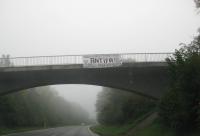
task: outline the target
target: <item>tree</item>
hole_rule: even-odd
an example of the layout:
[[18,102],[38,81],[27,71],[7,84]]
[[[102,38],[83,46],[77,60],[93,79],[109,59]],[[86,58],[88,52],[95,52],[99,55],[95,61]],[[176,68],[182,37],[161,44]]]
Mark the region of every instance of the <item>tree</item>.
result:
[[2,55],[2,57],[0,59],[0,67],[3,66],[4,67],[8,67],[12,65],[11,61],[10,60],[10,55]]
[[1,96],[0,99],[0,126],[13,128],[14,127],[39,127],[58,126],[72,124],[89,123],[88,114],[80,105],[72,103],[69,102],[62,97],[57,94],[52,88],[48,87],[41,87],[39,88],[34,88],[22,91],[5,96]]
[[129,123],[133,121],[140,116],[150,111],[155,105],[154,101],[149,99],[142,96],[140,96],[130,92],[127,92],[116,89],[107,88],[103,88],[103,92],[102,90],[98,95],[97,104],[96,102],[97,114],[97,118],[99,123],[104,124],[112,125]]
[[195,3],[197,8],[200,8],[200,0],[194,0]]
[[163,122],[169,126],[177,129],[177,130],[181,129],[182,130],[191,130],[197,128],[199,123],[199,119],[200,115],[199,116],[200,102],[200,32],[199,35],[196,37],[194,39],[190,44],[186,45],[187,44],[182,44],[182,47],[178,50],[175,51],[174,55],[169,58],[167,58],[167,61],[169,65],[169,70],[171,78],[171,84],[169,92],[161,99],[160,106],[160,115]]

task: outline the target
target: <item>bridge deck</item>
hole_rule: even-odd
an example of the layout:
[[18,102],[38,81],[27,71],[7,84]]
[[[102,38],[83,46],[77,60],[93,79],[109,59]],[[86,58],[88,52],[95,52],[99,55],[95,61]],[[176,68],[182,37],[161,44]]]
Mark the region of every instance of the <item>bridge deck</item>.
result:
[[85,67],[83,60],[83,56],[48,56],[42,57],[8,58],[10,57],[1,58],[0,77],[0,96],[25,89],[42,86],[48,85],[63,84],[85,84],[96,85],[121,89],[132,92],[152,98],[158,99],[164,94],[167,89],[169,85],[169,77],[168,73],[167,64],[164,59],[172,54],[158,54],[118,54],[121,60],[120,65],[115,65],[111,67]]
[[[51,70],[60,69],[79,69],[84,68],[83,65],[84,64],[70,64],[66,65],[49,65],[33,66],[29,66],[13,67],[0,67],[0,72],[4,72],[25,71],[29,71],[42,70],[53,69]],[[162,66],[166,67],[167,65],[167,63],[165,62],[139,62],[135,63],[123,63],[122,66],[118,66],[121,67],[149,67],[154,66],[152,67],[158,66]]]

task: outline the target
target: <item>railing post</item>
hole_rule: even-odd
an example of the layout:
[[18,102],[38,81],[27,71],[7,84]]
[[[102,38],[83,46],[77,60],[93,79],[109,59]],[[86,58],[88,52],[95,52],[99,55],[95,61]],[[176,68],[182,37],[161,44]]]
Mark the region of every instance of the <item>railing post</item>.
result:
[[145,52],[145,62],[147,62],[147,56]]

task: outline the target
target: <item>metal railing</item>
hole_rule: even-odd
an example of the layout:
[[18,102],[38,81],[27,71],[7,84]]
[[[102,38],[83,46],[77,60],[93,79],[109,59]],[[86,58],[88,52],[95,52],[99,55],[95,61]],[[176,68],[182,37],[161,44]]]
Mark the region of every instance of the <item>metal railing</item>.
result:
[[134,62],[165,62],[166,58],[170,57],[173,53],[130,53],[126,54],[121,54],[122,62],[126,63],[127,62],[131,62],[129,63]]
[[[66,65],[79,64],[83,64],[83,61],[84,55],[60,55],[58,56],[42,56],[24,57],[18,57],[4,58],[0,58],[0,67],[15,67],[34,66],[55,65]],[[123,54],[94,54],[95,56],[98,55],[119,55],[121,59],[122,63],[127,63],[146,62],[164,62],[166,58],[172,55],[174,53],[125,53]]]

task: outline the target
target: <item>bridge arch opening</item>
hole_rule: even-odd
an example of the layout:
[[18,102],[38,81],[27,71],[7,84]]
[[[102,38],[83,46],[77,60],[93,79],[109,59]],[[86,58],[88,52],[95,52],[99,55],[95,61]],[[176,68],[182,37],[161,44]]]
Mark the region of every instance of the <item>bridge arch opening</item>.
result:
[[[154,97],[153,97],[150,95],[145,94],[140,92],[140,91],[124,88],[112,86],[109,85],[105,86],[94,84],[73,84],[75,83],[70,84],[66,84],[60,83],[62,84],[55,84],[39,85],[26,87],[22,87],[8,91],[7,91],[4,93],[0,93],[0,96],[8,95],[14,93],[26,90],[32,91],[31,90],[35,91],[33,90],[37,88],[47,87],[56,88],[61,88],[59,89],[55,89],[57,90],[61,90],[63,91],[59,91],[62,95],[62,92],[70,91],[70,87],[73,91],[74,89],[76,90],[92,90],[89,88],[94,88],[94,93],[97,89],[99,91],[104,89],[102,88],[111,88],[112,90],[119,91],[123,91],[132,93],[138,95],[146,97],[154,100],[158,100],[158,98]],[[85,92],[84,91],[80,91],[79,95],[80,94]],[[69,89],[64,89],[62,88],[67,88]],[[87,88],[88,89],[83,89],[83,88]],[[82,86],[82,89],[81,88]],[[81,89],[78,89],[79,88]]]
[[[68,100],[73,102],[73,99],[80,100],[81,98],[85,98],[80,101],[78,103],[84,103],[84,101],[87,101],[88,105],[89,104],[93,103],[93,106],[89,105],[90,109],[90,114],[93,112],[93,115],[90,115],[91,117],[89,118],[96,118],[96,112],[94,115],[94,113],[96,110],[94,103],[96,102],[97,98],[96,98],[98,93],[102,91],[102,92],[108,92],[109,91],[105,91],[106,89],[103,91],[102,90],[102,86],[91,85],[77,84],[63,84],[59,85],[52,85],[49,87],[60,91],[57,91],[59,96],[64,97]],[[39,86],[41,87],[36,87],[26,90],[22,90],[25,92],[20,91],[23,96],[25,93],[26,100],[27,98],[30,99],[27,96],[28,93],[33,94],[38,94],[33,92],[36,90],[40,90],[41,89],[41,92],[46,90],[42,90],[42,88],[45,88],[45,86]],[[114,92],[125,92],[124,90],[116,89],[107,89],[110,90],[114,90]],[[93,93],[92,96],[88,95],[89,94],[84,92],[88,91],[89,89],[91,94],[91,92]],[[83,104],[83,105],[80,106],[82,107],[88,111],[87,106]],[[76,88],[74,94],[69,94],[71,93],[75,90],[73,89]],[[52,98],[48,96],[47,99],[52,99]],[[45,119],[43,122],[44,123],[46,123]],[[93,107],[92,110],[91,112],[91,107]],[[60,112],[61,109],[58,108]],[[76,97],[72,96],[75,95],[76,95]],[[59,116],[63,116],[62,114]],[[66,94],[64,93],[69,92]],[[133,94],[133,92],[130,93]],[[77,101],[75,101],[76,103],[77,103]],[[39,104],[42,105],[42,104],[43,103]],[[102,111],[105,112],[107,111]],[[84,125],[84,120],[83,123]],[[107,86],[106,88],[108,88]],[[46,91],[48,91],[47,89]],[[32,92],[34,93],[31,93]],[[45,127],[45,124],[44,125]]]

